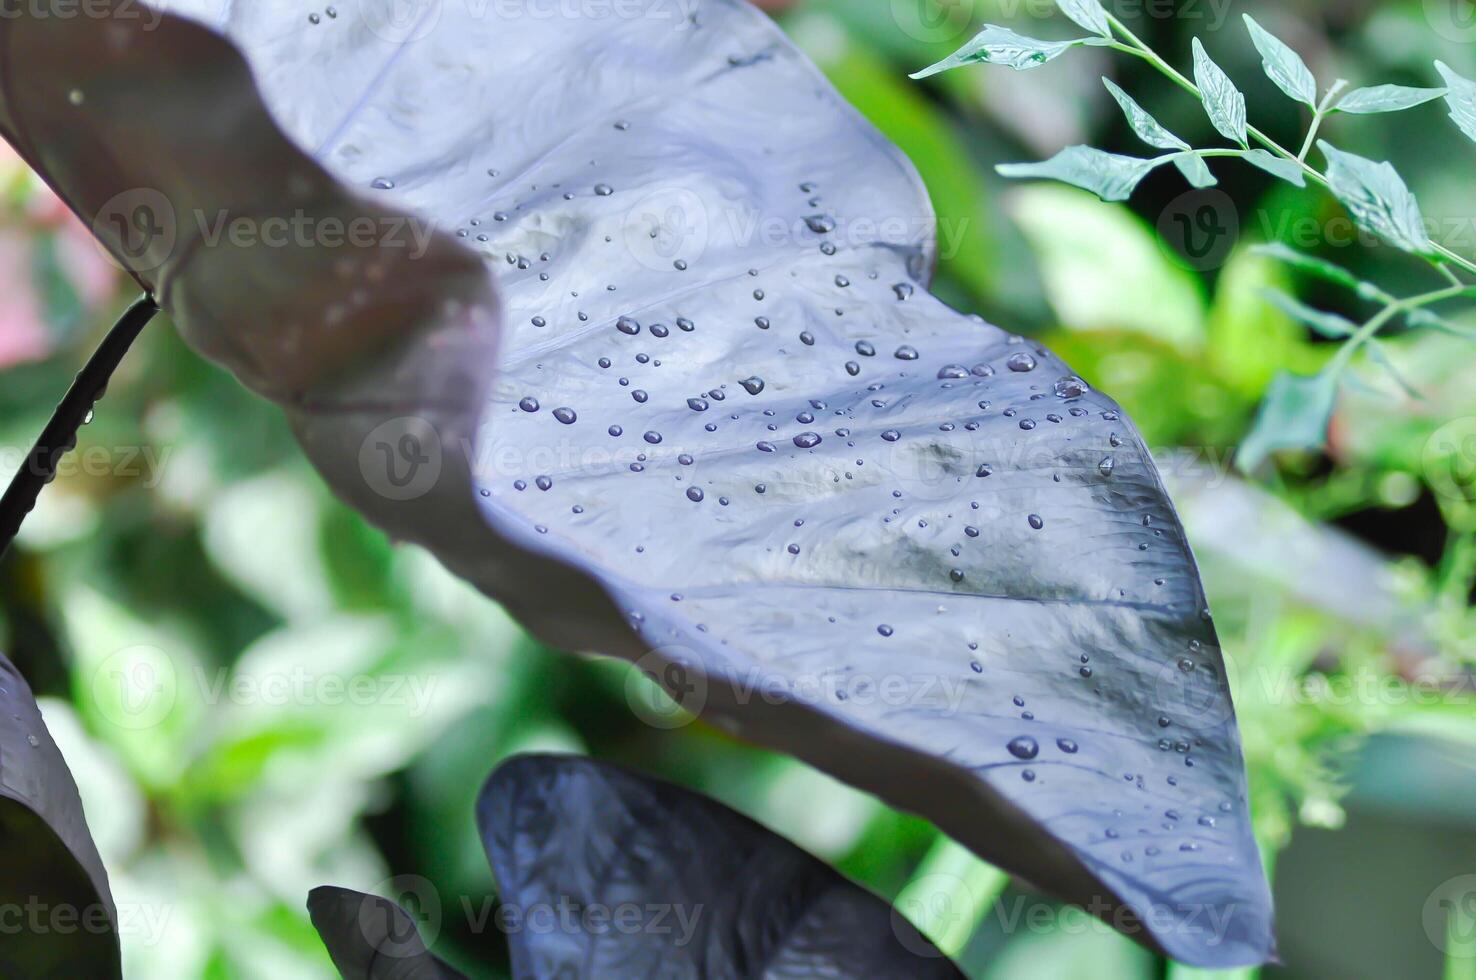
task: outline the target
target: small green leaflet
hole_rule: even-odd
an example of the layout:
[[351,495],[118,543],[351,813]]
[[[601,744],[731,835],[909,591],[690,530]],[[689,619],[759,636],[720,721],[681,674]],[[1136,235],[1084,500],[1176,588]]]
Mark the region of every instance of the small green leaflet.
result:
[[1448,334],[1466,339],[1476,338],[1476,332],[1470,328],[1457,325],[1427,309],[1417,308],[1409,312],[1405,318],[1408,325],[1412,328],[1430,328]]
[[1268,289],[1263,292],[1267,302],[1288,316],[1308,326],[1321,336],[1331,339],[1342,339],[1352,336],[1358,326],[1346,318],[1333,313],[1316,309],[1281,291]]
[[1354,90],[1340,100],[1334,107],[1334,111],[1355,114],[1372,114],[1402,111],[1447,95],[1445,89],[1416,88],[1397,85],[1381,85]]
[[1174,164],[1193,187],[1200,189],[1216,186],[1218,182],[1202,157],[1196,153],[1189,152],[1176,155],[1173,159]]
[[1422,212],[1415,197],[1389,162],[1378,163],[1340,150],[1321,140],[1317,143],[1329,162],[1327,176],[1332,191],[1351,213],[1360,226],[1406,251],[1428,256],[1433,250]]
[[997,172],[1008,178],[1041,178],[1057,180],[1093,192],[1104,201],[1113,202],[1127,200],[1137,186],[1154,168],[1167,161],[1169,157],[1146,159],[1113,154],[1086,146],[1079,145],[1066,148],[1047,161],[1029,164],[1007,164],[996,167]]
[[1382,343],[1375,338],[1369,338],[1366,342],[1366,346],[1370,359],[1381,367],[1389,375],[1408,397],[1418,400],[1423,400],[1423,395],[1408,381],[1400,370],[1393,362]]
[[1075,47],[1086,45],[1104,45],[1110,43],[1104,38],[1081,38],[1064,41],[1049,41],[1023,36],[1009,29],[987,24],[977,35],[949,57],[910,76],[915,79],[925,78],[964,65],[976,63],[1000,64],[1019,70],[1027,70],[1042,65]]
[[1105,38],[1111,38],[1111,29],[1106,12],[1099,0],[1056,0],[1057,6],[1065,16],[1084,29],[1100,35]]
[[1450,117],[1470,139],[1476,140],[1476,83],[1457,73],[1443,62],[1438,61],[1434,64],[1445,80],[1449,90],[1445,96],[1450,109]]
[[1338,385],[1338,375],[1327,371],[1311,377],[1294,375],[1284,371],[1278,373],[1270,385],[1254,425],[1236,455],[1236,466],[1243,472],[1253,472],[1273,452],[1285,449],[1317,450],[1325,446],[1327,429],[1335,403]]
[[1280,242],[1253,246],[1253,253],[1283,262],[1302,272],[1350,289],[1364,299],[1376,302],[1391,303],[1396,301],[1394,297],[1376,285],[1360,279],[1344,267],[1290,247]]
[[1104,77],[1102,81],[1122,109],[1136,135],[1146,143],[1156,148],[1182,151],[1173,157],[1174,164],[1192,185],[1197,188],[1215,187],[1217,181],[1202,158],[1191,151],[1191,147],[1164,127],[1133,98],[1108,78]]
[[1306,187],[1306,182],[1302,167],[1294,161],[1283,158],[1261,149],[1251,149],[1241,154],[1242,158],[1252,165],[1299,187]]
[[1247,146],[1247,127],[1245,98],[1225,72],[1209,56],[1197,36],[1193,41],[1195,80],[1201,92],[1202,100],[1212,123],[1220,133],[1243,147]]
[[1246,14],[1244,18],[1256,48],[1262,56],[1264,71],[1271,80],[1292,99],[1302,102],[1315,109],[1317,102],[1317,87],[1315,77],[1302,59],[1293,49],[1261,27],[1250,15]]
[[1103,77],[1102,81],[1122,109],[1136,135],[1149,145],[1159,149],[1178,150],[1189,150],[1191,146],[1167,130],[1133,98],[1108,78]]

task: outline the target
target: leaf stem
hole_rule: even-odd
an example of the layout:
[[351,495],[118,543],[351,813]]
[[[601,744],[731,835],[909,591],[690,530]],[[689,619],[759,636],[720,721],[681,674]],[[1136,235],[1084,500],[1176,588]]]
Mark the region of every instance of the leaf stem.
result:
[[78,430],[89,420],[93,407],[102,395],[117,367],[141,331],[159,310],[152,297],[145,295],[134,302],[118,320],[78,375],[0,500],[0,557],[7,551],[25,519],[34,508],[42,489],[55,478],[60,461],[76,444]]
[[1323,121],[1331,111],[1335,99],[1349,83],[1343,79],[1338,79],[1329,90],[1319,105],[1315,108],[1313,118],[1306,138],[1298,156],[1298,161],[1304,163],[1314,144]]
[[[1162,74],[1202,101],[1204,97],[1197,85],[1166,61],[1144,42],[1113,14],[1109,11],[1106,16],[1110,26],[1123,37],[1127,43],[1113,42],[1109,47],[1144,59]],[[1248,134],[1258,143],[1270,151],[1299,166],[1308,178],[1323,188],[1330,189],[1330,182],[1326,176],[1306,161],[1305,154],[1310,151],[1310,144],[1301,156],[1292,153],[1254,126],[1247,126]],[[1445,261],[1458,266],[1469,273],[1476,274],[1476,264],[1441,244],[1432,242],[1432,248]],[[1436,259],[1426,259],[1435,264],[1440,264]],[[1333,91],[1339,90],[1335,84]]]

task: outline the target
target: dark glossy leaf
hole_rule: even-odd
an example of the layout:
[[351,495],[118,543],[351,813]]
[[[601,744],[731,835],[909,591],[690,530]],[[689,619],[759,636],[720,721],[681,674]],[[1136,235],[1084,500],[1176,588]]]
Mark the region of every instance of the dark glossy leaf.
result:
[[[576,756],[522,756],[502,765],[484,787],[478,805],[478,822],[498,883],[504,913],[513,910],[509,935],[514,973],[521,980],[547,980],[568,976],[622,978],[763,978],[864,977],[876,980],[963,980],[961,973],[890,906],[787,841],[723,805],[681,788]],[[541,930],[521,927],[542,909],[573,908],[600,928]]]
[[116,911],[102,862],[88,830],[77,788],[61,754],[47,730],[28,685],[7,658],[0,653],[0,908],[5,916],[0,933],[0,976],[22,978],[121,977]]
[[[287,0],[234,5],[195,0],[171,5],[201,16],[246,53],[172,17],[153,30],[80,18],[7,21],[9,82],[0,125],[90,222],[116,194],[156,187],[187,229],[194,208],[254,216],[366,216],[379,227],[406,212],[435,223],[424,253],[380,239],[373,248],[259,247],[187,234],[139,272],[193,344],[286,407],[309,455],[337,491],[395,537],[423,543],[554,645],[635,660],[706,721],[811,763],[930,819],[970,848],[1184,961],[1214,966],[1260,962],[1271,954],[1270,901],[1250,827],[1240,749],[1219,649],[1188,545],[1141,438],[1116,407],[1047,351],[945,306],[926,292],[936,230],[913,168],[851,110],[763,16],[737,0],[702,0],[685,19],[653,0],[636,16],[519,17],[471,0],[433,4],[423,18],[395,27],[390,1],[343,3],[315,24]],[[502,288],[506,328],[493,344],[493,281]]]
[[398,904],[382,897],[333,886],[322,886],[311,891],[307,903],[311,919],[343,980],[462,980],[463,975],[428,952],[414,919]]

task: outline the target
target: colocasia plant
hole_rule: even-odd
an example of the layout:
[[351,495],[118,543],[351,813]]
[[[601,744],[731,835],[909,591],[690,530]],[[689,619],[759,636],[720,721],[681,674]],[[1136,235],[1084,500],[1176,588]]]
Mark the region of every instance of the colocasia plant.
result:
[[[334,490],[392,537],[420,543],[554,646],[627,658],[707,723],[805,761],[930,821],[974,852],[1180,962],[1215,968],[1259,964],[1275,956],[1270,895],[1250,823],[1241,748],[1217,635],[1184,531],[1140,435],[1116,404],[1043,347],[947,306],[929,293],[935,237],[931,208],[911,163],[854,112],[769,20],[742,0],[646,1],[633,16],[530,17],[473,0],[406,6],[398,0],[345,0],[311,15],[293,0],[175,0],[149,5],[107,0],[96,17],[54,18],[21,8],[0,22],[0,132],[77,213],[144,290],[195,349],[284,410],[308,456]],[[647,901],[730,909],[697,950],[642,937],[580,935],[512,952],[518,976],[648,977],[655,962],[683,962],[682,976],[774,975],[952,976],[952,968],[855,888],[750,823],[676,789],[643,787],[637,777],[550,763],[498,781],[481,815],[504,898],[537,886],[595,902],[601,875]],[[437,976],[442,969],[422,943],[380,944],[398,921],[390,905],[320,891],[311,908],[346,976]],[[18,798],[75,856],[74,892],[107,891],[74,806],[56,823],[66,772],[55,759]],[[1120,198],[1150,166],[1076,149],[1054,167]],[[968,54],[1028,66],[1066,50],[993,31]],[[1236,134],[1245,127],[1232,87],[1205,62],[1221,124]],[[68,975],[116,976],[117,951],[75,948]],[[30,748],[0,728],[0,786]],[[1178,148],[1167,157],[1202,182],[1205,154]],[[1362,164],[1348,163],[1329,179],[1375,181]],[[35,458],[53,461],[69,440],[51,433]],[[91,377],[70,409],[98,393]]]
[[1002,165],[997,170],[1006,177],[1054,179],[1091,191],[1105,201],[1125,201],[1152,171],[1172,163],[1196,189],[1217,185],[1207,159],[1238,159],[1301,188],[1313,184],[1335,195],[1361,229],[1429,265],[1440,285],[1415,295],[1397,296],[1331,262],[1273,242],[1260,250],[1302,272],[1350,290],[1371,307],[1362,323],[1310,306],[1285,293],[1273,292],[1267,297],[1280,310],[1341,347],[1317,376],[1300,376],[1282,371],[1273,381],[1254,426],[1236,457],[1241,470],[1255,471],[1274,450],[1323,448],[1336,397],[1353,357],[1363,349],[1405,389],[1409,387],[1379,347],[1379,332],[1398,324],[1471,336],[1432,308],[1451,301],[1476,298],[1476,263],[1435,239],[1415,197],[1392,165],[1355,155],[1318,138],[1326,121],[1337,114],[1361,115],[1402,111],[1443,97],[1458,129],[1476,142],[1476,84],[1438,60],[1433,67],[1446,84],[1436,88],[1380,85],[1350,90],[1347,80],[1337,79],[1323,91],[1306,63],[1293,49],[1245,15],[1250,40],[1261,57],[1264,72],[1287,97],[1306,106],[1311,120],[1299,150],[1284,147],[1248,122],[1246,98],[1197,37],[1193,40],[1192,80],[1132,32],[1097,0],[1057,0],[1058,10],[1089,35],[1059,42],[1026,37],[1000,26],[988,25],[952,56],[913,75],[917,79],[965,65],[987,62],[1022,70],[1038,67],[1079,46],[1105,47],[1142,60],[1200,101],[1215,130],[1232,146],[1196,148],[1168,130],[1111,79],[1102,78],[1138,138],[1163,154],[1142,158],[1111,153],[1087,146],[1071,146],[1043,163]]

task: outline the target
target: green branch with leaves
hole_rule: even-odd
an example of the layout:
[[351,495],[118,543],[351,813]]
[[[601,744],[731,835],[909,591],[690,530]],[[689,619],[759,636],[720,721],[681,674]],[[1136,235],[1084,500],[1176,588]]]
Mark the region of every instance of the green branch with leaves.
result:
[[[1102,80],[1140,140],[1163,153],[1150,157],[1125,156],[1082,145],[1070,146],[1044,162],[1000,165],[996,170],[1005,177],[1053,179],[1087,190],[1108,202],[1125,201],[1151,172],[1171,163],[1195,189],[1218,184],[1207,160],[1235,158],[1302,188],[1312,183],[1333,193],[1364,231],[1429,264],[1444,286],[1414,296],[1398,297],[1342,267],[1278,243],[1258,250],[1304,273],[1348,289],[1375,308],[1361,324],[1278,292],[1268,296],[1274,306],[1320,335],[1343,344],[1320,373],[1311,377],[1282,372],[1272,381],[1252,429],[1236,456],[1238,467],[1250,472],[1278,449],[1323,449],[1337,393],[1355,354],[1364,351],[1410,394],[1415,395],[1378,343],[1379,332],[1399,321],[1409,328],[1432,328],[1471,337],[1431,307],[1476,296],[1476,262],[1434,239],[1416,197],[1390,163],[1377,162],[1339,149],[1319,137],[1327,118],[1339,113],[1358,115],[1397,112],[1443,98],[1458,129],[1476,142],[1476,84],[1438,60],[1434,66],[1446,84],[1429,89],[1387,84],[1349,90],[1349,82],[1339,78],[1320,96],[1317,80],[1301,56],[1247,15],[1244,19],[1267,76],[1286,96],[1310,109],[1310,123],[1298,152],[1283,146],[1248,122],[1245,96],[1195,37],[1191,78],[1181,73],[1095,0],[1056,0],[1059,10],[1089,36],[1057,41],[1032,38],[989,24],[953,55],[911,76],[918,79],[973,63],[999,64],[1019,70],[1034,69],[1080,46],[1106,47],[1143,60],[1201,102],[1214,128],[1234,146],[1196,148],[1165,128],[1130,95],[1106,77]],[[1314,147],[1325,162],[1322,170],[1311,161]]]

